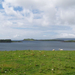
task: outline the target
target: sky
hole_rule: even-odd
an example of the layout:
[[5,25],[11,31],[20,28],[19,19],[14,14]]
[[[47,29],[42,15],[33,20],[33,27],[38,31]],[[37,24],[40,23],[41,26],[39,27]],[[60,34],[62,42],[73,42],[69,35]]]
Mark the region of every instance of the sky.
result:
[[12,39],[14,40],[19,39],[17,40],[29,38],[38,39],[46,39],[63,38],[75,38],[75,0],[0,0],[0,39]]

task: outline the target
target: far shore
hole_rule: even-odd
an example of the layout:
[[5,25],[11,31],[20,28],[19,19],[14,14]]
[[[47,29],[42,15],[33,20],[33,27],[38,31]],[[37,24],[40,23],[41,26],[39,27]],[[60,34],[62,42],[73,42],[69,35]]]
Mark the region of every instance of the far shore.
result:
[[10,39],[0,39],[0,43],[1,43],[5,42],[3,43],[7,42],[6,43],[16,42],[29,41],[55,41],[68,42],[75,42],[75,40],[66,40],[54,39],[38,39],[40,40],[36,39],[25,39],[18,41],[20,40],[14,41]]

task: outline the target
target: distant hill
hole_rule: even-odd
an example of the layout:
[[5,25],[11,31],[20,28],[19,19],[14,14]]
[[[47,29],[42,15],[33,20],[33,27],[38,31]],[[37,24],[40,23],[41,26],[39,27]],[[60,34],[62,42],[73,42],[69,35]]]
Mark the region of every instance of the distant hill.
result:
[[63,41],[71,40],[75,40],[75,38],[56,38],[59,40],[65,40]]

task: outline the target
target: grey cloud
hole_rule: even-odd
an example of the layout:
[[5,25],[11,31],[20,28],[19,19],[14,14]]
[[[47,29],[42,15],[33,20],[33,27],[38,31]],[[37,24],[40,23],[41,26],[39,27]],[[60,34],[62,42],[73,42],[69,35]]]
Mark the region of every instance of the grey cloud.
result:
[[55,5],[59,7],[66,8],[68,8],[75,7],[75,0],[53,0],[55,1]]

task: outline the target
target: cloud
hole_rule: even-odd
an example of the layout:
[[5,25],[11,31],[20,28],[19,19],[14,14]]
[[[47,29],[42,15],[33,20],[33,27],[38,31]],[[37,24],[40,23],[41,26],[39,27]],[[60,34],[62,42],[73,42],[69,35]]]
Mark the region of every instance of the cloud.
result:
[[[37,0],[36,1],[34,0],[29,1],[31,0],[21,0],[23,1],[19,0],[6,0],[3,2],[3,6],[5,10],[5,12],[9,15],[13,15],[18,18],[22,18],[20,19],[25,18],[22,20],[27,20],[29,24],[30,23],[34,24],[32,23],[36,24],[38,22],[36,20],[39,16],[40,22],[41,20],[40,25],[44,26],[48,25],[46,26],[51,25],[60,25],[61,24],[66,25],[70,25],[70,24],[74,25],[75,23],[75,14],[74,16],[75,10],[75,1],[73,0],[65,0],[67,1],[63,0],[59,1],[61,0],[52,0],[54,1],[50,0],[43,0],[45,1]],[[19,10],[15,11],[14,8],[18,8],[19,7],[23,8],[23,11],[17,11]],[[35,10],[37,10],[37,13],[36,14],[32,11]],[[37,15],[37,18],[35,18],[35,15]],[[36,23],[33,22],[34,20],[35,22]],[[40,11],[40,15],[39,13]],[[65,9],[66,8],[68,9]]]
[[[0,27],[1,31],[3,31],[3,34],[2,34],[4,37],[4,33],[7,37],[9,32],[9,37],[13,38],[12,39],[16,38],[14,39],[18,38],[18,39],[26,36],[28,37],[39,38],[48,38],[59,37],[57,36],[62,37],[60,36],[61,34],[63,38],[63,34],[65,34],[65,37],[70,37],[72,33],[73,32],[74,32],[75,18],[75,0],[65,0],[67,1],[63,0],[42,0],[44,1],[40,0],[3,0],[5,1],[1,1],[1,3],[3,7],[4,8],[0,10],[0,24],[1,22]],[[47,32],[48,30],[49,32],[45,34],[45,32]],[[27,33],[22,33],[22,32],[26,32]],[[74,33],[73,34],[72,36],[74,37]],[[64,28],[68,28],[67,30]],[[12,30],[13,32],[10,31]],[[70,33],[69,31],[70,29]],[[34,33],[35,31],[35,35]],[[35,36],[36,34],[36,37]]]
[[55,5],[61,8],[65,8],[63,9],[68,8],[75,7],[75,0],[54,0]]
[[71,33],[73,34],[64,33],[61,33],[59,37],[64,38],[69,38],[67,37],[71,38],[75,38],[75,34]]

